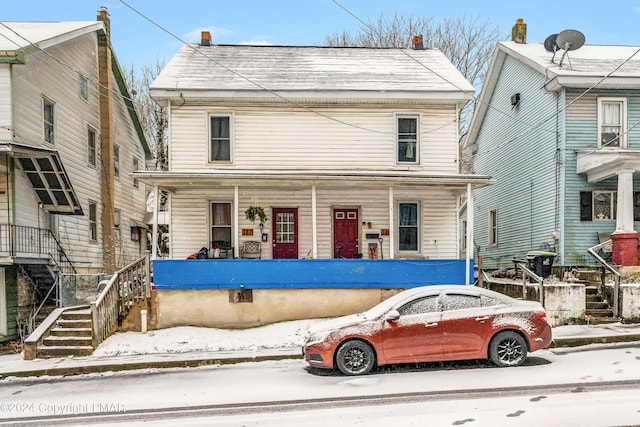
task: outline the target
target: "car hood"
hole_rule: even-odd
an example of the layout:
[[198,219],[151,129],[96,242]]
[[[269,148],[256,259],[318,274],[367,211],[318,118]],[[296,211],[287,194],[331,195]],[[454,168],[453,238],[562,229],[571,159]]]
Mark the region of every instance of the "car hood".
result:
[[355,325],[362,323],[365,319],[362,314],[353,314],[351,315],[343,316],[323,321],[315,326],[309,328],[309,332],[312,334],[320,332],[336,330],[345,327]]

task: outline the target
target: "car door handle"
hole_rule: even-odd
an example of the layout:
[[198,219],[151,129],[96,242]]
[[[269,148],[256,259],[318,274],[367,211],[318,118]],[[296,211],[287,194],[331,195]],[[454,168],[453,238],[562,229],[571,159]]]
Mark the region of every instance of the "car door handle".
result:
[[482,317],[476,317],[475,320],[478,321],[484,321],[489,319],[489,316],[484,316]]
[[435,327],[438,325],[438,322],[434,322],[432,323],[426,323],[425,326],[426,328]]

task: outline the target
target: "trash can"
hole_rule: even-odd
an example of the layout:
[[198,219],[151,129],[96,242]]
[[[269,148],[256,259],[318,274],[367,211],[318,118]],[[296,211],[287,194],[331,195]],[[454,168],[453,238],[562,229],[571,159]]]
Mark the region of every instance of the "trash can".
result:
[[552,269],[553,263],[556,253],[551,252],[537,251],[531,251],[527,253],[527,258],[529,269],[539,276],[543,278],[550,276],[552,273]]

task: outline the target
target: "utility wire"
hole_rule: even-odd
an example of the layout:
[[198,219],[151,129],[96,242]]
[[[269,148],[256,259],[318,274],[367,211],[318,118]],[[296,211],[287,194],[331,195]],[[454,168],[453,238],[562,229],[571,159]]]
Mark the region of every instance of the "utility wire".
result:
[[[204,52],[198,49],[178,36],[133,7],[123,0],[118,0],[125,6],[153,25],[191,49],[225,70],[255,86],[261,90],[274,96],[286,102],[312,113],[341,124],[362,130],[380,134],[395,135],[395,133],[368,128],[341,120],[311,108],[278,93],[232,69]],[[457,118],[435,128],[419,133],[422,135],[434,132],[449,125],[457,122]],[[438,74],[431,70],[430,71],[439,76]]]

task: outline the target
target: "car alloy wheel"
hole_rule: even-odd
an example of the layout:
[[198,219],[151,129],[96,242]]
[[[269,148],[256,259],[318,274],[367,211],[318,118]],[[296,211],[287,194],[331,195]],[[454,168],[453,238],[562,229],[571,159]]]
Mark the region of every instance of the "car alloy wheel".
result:
[[365,342],[358,340],[352,340],[344,343],[338,348],[336,355],[336,364],[339,370],[345,375],[363,375],[369,373],[375,364],[375,356],[371,347]]
[[490,358],[492,362],[498,366],[517,366],[523,363],[526,358],[527,352],[527,344],[523,337],[518,333],[511,331],[505,331],[507,332],[502,332],[495,336],[490,345]]

